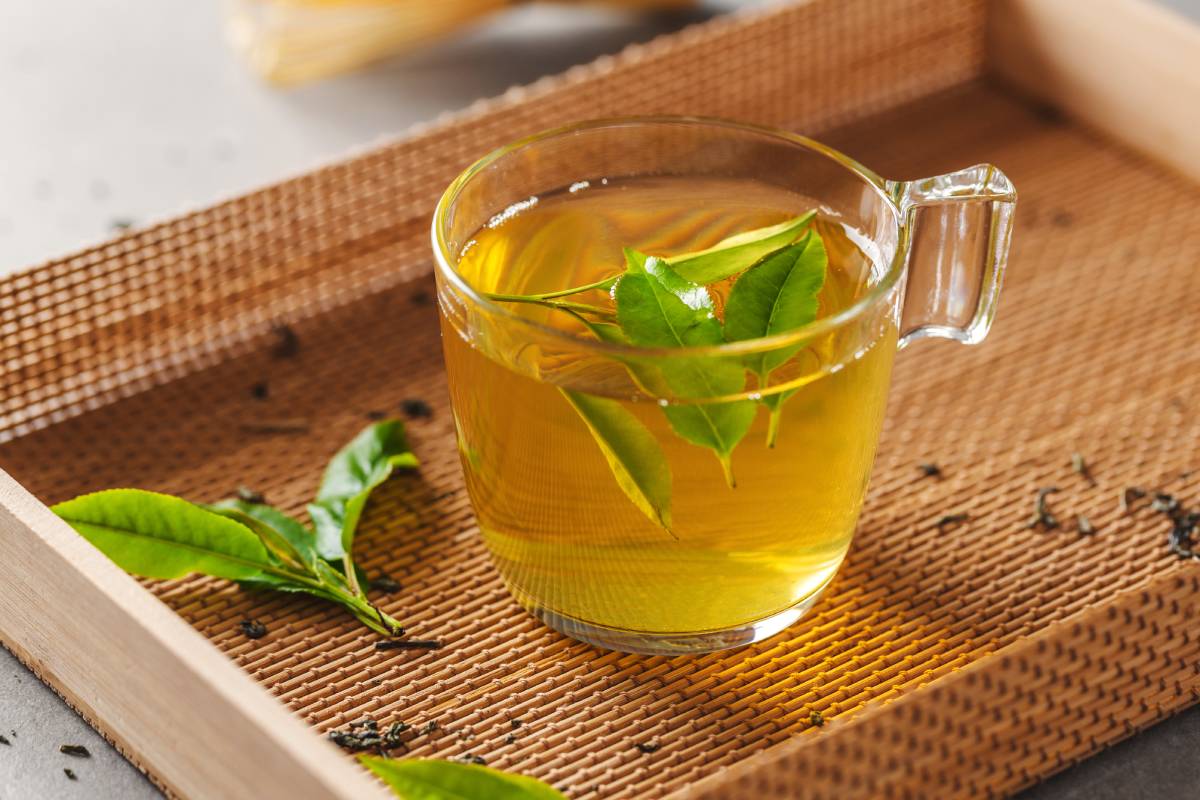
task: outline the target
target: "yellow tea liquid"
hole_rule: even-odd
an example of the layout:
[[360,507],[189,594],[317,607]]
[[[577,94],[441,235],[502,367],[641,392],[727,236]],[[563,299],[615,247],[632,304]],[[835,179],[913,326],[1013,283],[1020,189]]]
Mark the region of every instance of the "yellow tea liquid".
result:
[[[512,370],[500,361],[536,358],[536,352],[484,354],[449,322],[443,322],[444,346],[466,482],[486,543],[515,597],[565,630],[574,623],[648,634],[695,633],[733,629],[763,620],[813,599],[833,577],[849,545],[864,496],[879,431],[895,345],[895,321],[889,316],[872,341],[857,342],[847,363],[828,367],[784,402],[775,447],[767,447],[768,409],[760,406],[751,429],[731,454],[736,487],[731,489],[713,452],[677,436],[654,398],[616,397],[653,433],[672,472],[672,532],[657,525],[624,494],[589,429],[547,375],[581,374],[559,356],[535,377]],[[727,236],[785,221],[813,207],[794,194],[744,181],[650,178],[575,187],[499,216],[478,231],[465,248],[457,270],[477,291],[527,294],[554,291],[598,281],[623,269],[623,246],[662,256],[709,247]],[[854,243],[863,237],[828,219],[816,222],[830,259],[818,316],[836,314],[864,295],[879,267]],[[505,306],[536,321],[587,337],[587,331],[570,315],[538,306]],[[731,281],[711,287],[719,314]],[[829,356],[804,350],[795,357],[817,364]],[[597,292],[570,298],[600,304],[608,298]],[[615,396],[597,369],[597,393]],[[521,348],[519,335],[510,344],[490,342],[489,347]]]

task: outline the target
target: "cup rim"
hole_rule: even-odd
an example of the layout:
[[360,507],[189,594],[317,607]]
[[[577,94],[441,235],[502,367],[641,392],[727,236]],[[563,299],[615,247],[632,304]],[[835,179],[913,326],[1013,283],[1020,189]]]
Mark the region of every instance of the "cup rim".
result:
[[[857,319],[871,309],[894,288],[904,271],[907,245],[899,210],[889,191],[889,182],[854,159],[809,137],[775,128],[711,117],[676,115],[649,115],[590,119],[548,129],[527,136],[493,150],[471,164],[451,182],[438,201],[432,217],[431,238],[437,272],[471,303],[520,328],[532,329],[541,335],[568,342],[570,346],[609,355],[634,355],[653,358],[687,356],[738,356],[774,350],[814,339]],[[588,339],[519,315],[501,303],[489,300],[458,273],[452,262],[457,256],[452,254],[442,232],[447,214],[460,193],[478,173],[504,157],[530,146],[577,132],[604,128],[635,127],[652,125],[677,125],[719,128],[768,136],[820,154],[853,173],[876,191],[880,200],[893,211],[898,234],[896,249],[882,279],[851,305],[834,314],[781,334],[713,345],[678,347],[648,347],[625,343]]]

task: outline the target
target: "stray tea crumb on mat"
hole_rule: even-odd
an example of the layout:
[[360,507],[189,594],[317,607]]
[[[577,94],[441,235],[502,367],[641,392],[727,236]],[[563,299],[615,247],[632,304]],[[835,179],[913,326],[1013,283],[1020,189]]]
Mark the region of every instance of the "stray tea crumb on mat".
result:
[[1035,503],[1035,513],[1027,525],[1028,528],[1048,530],[1060,527],[1060,523],[1056,516],[1049,509],[1047,499],[1049,495],[1061,491],[1056,487],[1045,487],[1038,490]]
[[405,415],[411,418],[428,418],[432,416],[432,409],[426,401],[418,398],[409,398],[402,401],[401,407]]
[[267,633],[267,629],[265,625],[257,620],[244,619],[238,623],[241,632],[248,638],[254,640],[264,637]]

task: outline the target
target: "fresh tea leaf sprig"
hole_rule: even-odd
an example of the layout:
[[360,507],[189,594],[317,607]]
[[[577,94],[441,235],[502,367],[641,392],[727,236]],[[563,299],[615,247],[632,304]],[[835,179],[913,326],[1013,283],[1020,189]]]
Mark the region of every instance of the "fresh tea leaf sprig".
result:
[[432,759],[390,759],[371,756],[359,756],[360,762],[387,784],[397,796],[406,800],[462,800],[482,798],[489,800],[567,800],[563,794],[541,781],[527,776],[502,771],[479,765]]
[[195,573],[233,580],[253,587],[309,594],[340,604],[371,630],[390,637],[402,633],[402,625],[368,600],[352,555],[355,532],[370,493],[397,469],[419,466],[407,443],[400,420],[385,420],[366,428],[331,459],[315,502],[309,507],[314,529],[268,505],[233,498],[209,505],[198,505],[173,496],[136,489],[114,489],[87,494],[55,505],[51,509],[124,570],[143,577],[169,579]]
[[[813,225],[817,212],[811,211],[782,223],[730,236],[710,248],[662,258],[626,249],[624,271],[582,286],[532,295],[489,294],[493,301],[530,303],[571,314],[601,341],[657,348],[690,348],[761,338],[796,330],[816,318],[829,261],[823,243]],[[665,457],[647,427],[617,404],[588,403],[584,394],[563,391],[566,398],[587,425],[624,494],[650,519],[670,532],[670,475]],[[637,385],[652,396],[703,399],[741,394],[746,388],[746,371],[755,376],[759,391],[767,388],[770,374],[795,356],[806,345],[799,344],[739,359],[718,357],[659,359],[653,364],[619,355]],[[675,434],[690,443],[713,451],[730,488],[736,486],[731,455],[752,425],[758,404],[752,400],[663,405],[662,411]],[[767,445],[774,447],[782,405],[794,391],[765,394],[759,402],[770,410]],[[721,319],[708,286],[736,276]],[[608,293],[612,308],[561,299],[596,290]]]

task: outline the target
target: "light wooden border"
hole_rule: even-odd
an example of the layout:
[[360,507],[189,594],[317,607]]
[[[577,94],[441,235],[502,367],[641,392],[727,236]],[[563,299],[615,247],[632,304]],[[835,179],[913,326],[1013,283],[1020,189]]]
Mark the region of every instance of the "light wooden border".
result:
[[0,562],[22,564],[21,570],[7,570],[0,584],[0,640],[63,697],[171,794],[189,798],[250,798],[287,797],[320,800],[368,800],[390,796],[380,785],[354,766],[333,745],[324,742],[187,623],[94,548],[7,474],[0,470]]
[[988,18],[988,67],[991,73],[1020,92],[1051,104],[1194,179],[1200,179],[1200,25],[1151,0],[991,0]]

